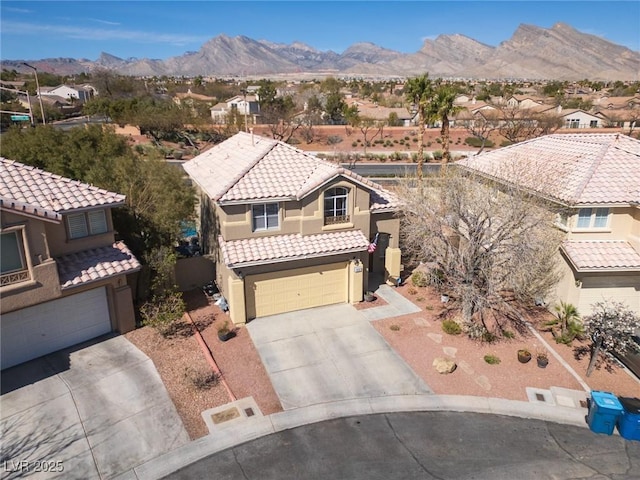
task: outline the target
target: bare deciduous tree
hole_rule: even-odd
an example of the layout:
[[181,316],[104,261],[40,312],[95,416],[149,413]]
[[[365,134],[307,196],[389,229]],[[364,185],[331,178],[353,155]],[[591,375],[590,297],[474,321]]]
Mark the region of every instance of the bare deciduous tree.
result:
[[592,348],[590,361],[586,375],[590,376],[601,353],[613,353],[624,354],[627,349],[634,348],[635,344],[630,337],[640,328],[640,317],[627,306],[620,302],[609,300],[594,304],[594,313],[584,318],[584,325],[586,330],[590,335],[594,343]]
[[503,106],[499,106],[500,114],[499,133],[512,143],[516,143],[552,133],[562,127],[562,120],[558,115],[549,113],[541,113],[535,112],[529,109],[520,109],[515,107]]
[[402,187],[404,200],[403,214],[404,249],[417,260],[430,264],[442,286],[455,300],[470,334],[480,334],[486,331],[499,334],[502,319],[520,320],[520,315],[512,300],[525,303],[546,296],[560,278],[555,266],[562,234],[554,225],[555,214],[536,197],[512,187],[467,173],[456,167],[436,178],[422,194],[408,186]]
[[481,146],[477,154],[481,154],[485,147],[485,146],[491,135],[494,132],[499,129],[499,120],[495,112],[491,111],[477,113],[472,119],[463,121],[463,125],[471,135],[481,140]]

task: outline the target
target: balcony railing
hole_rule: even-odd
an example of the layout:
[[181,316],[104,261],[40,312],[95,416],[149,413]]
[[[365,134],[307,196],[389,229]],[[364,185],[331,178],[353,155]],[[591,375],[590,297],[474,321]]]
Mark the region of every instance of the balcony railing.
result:
[[7,273],[0,275],[0,287],[19,283],[31,280],[30,279],[30,275],[29,270],[24,270],[20,271]]
[[340,216],[325,216],[324,221],[324,225],[332,225],[345,223],[349,223],[350,219],[350,215],[342,215]]

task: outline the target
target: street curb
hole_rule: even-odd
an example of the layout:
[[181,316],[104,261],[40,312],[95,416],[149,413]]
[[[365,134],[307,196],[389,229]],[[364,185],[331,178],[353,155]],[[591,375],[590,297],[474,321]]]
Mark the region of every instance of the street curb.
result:
[[123,479],[154,480],[161,478],[208,456],[261,437],[289,429],[333,419],[363,415],[410,412],[427,412],[432,411],[491,414],[538,420],[574,426],[587,427],[585,419],[586,410],[557,406],[551,406],[521,401],[492,398],[455,395],[400,395],[392,396],[356,399],[325,403],[275,413],[267,416],[249,419],[230,428],[221,428],[219,432],[213,433],[182,446],[175,450],[142,464],[119,476]]

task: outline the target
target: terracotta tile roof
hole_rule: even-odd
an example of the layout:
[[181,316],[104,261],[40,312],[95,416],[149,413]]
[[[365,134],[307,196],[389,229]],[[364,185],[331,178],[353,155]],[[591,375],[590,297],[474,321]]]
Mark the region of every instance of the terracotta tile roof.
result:
[[562,249],[570,259],[578,271],[593,271],[610,270],[635,271],[640,270],[640,253],[634,249],[632,245],[625,241],[616,241],[594,240],[592,241],[565,241],[562,245]]
[[227,266],[233,268],[268,263],[282,262],[312,257],[320,257],[367,250],[370,242],[360,230],[344,231],[302,236],[301,234],[283,235],[227,241],[219,237],[224,261]]
[[62,289],[74,287],[126,273],[131,273],[140,269],[140,263],[123,242],[117,242],[110,246],[100,247],[58,257],[56,259]]
[[2,199],[2,207],[14,210],[21,210],[33,214],[44,211],[53,214],[85,208],[103,206],[115,206],[124,203],[125,196],[120,194],[101,189],[88,184],[73,180],[27,165],[0,157],[0,199]]
[[299,200],[322,185],[341,175],[347,177],[373,191],[382,202],[373,202],[377,205],[385,204],[385,208],[394,208],[397,204],[395,197],[379,185],[364,178],[336,164],[324,160],[295,148],[285,143],[259,136],[241,132],[183,164],[183,168],[189,175],[210,198],[221,203],[239,203],[273,199]]
[[505,182],[518,185],[561,203],[573,206],[601,204],[640,204],[640,141],[624,135],[613,134],[557,134],[541,137],[464,159],[456,162],[459,166]]

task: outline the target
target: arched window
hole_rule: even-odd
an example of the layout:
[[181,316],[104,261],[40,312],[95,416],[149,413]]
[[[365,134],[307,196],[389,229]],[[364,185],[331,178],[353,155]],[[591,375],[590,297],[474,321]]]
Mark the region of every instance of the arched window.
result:
[[348,189],[343,187],[335,187],[325,191],[324,198],[324,224],[329,225],[349,222],[348,207]]

